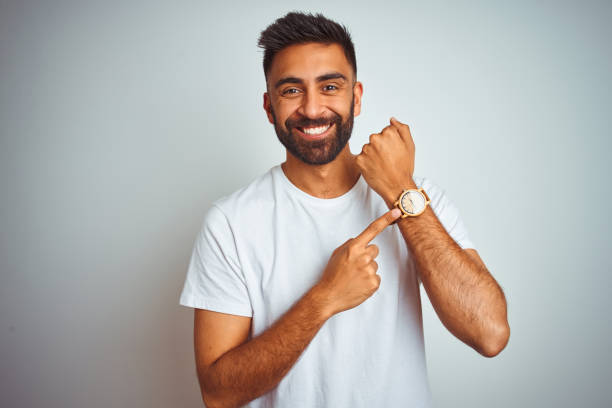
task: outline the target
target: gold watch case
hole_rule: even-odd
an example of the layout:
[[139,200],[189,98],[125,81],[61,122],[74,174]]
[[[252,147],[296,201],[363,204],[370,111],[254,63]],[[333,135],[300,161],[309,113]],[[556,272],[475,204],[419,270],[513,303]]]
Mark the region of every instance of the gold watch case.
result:
[[415,217],[423,213],[431,201],[423,188],[416,189],[409,189],[403,190],[398,199],[394,204],[396,206],[403,212],[400,218]]

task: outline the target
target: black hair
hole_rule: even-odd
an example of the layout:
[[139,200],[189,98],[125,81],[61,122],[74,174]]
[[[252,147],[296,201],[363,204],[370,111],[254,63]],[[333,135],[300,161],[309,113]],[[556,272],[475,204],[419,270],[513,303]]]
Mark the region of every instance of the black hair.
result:
[[347,28],[325,17],[321,14],[317,14],[298,12],[290,12],[269,25],[261,34],[258,41],[258,46],[264,49],[263,67],[265,76],[267,78],[273,58],[281,50],[291,45],[313,42],[327,44],[338,43],[343,49],[346,57],[353,69],[355,77],[357,72],[356,60],[354,46]]

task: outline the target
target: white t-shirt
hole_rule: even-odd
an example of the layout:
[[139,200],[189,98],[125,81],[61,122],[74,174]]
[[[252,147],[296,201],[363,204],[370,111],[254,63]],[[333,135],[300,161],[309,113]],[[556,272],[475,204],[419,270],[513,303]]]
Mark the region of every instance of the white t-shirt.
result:
[[[277,165],[242,189],[215,202],[206,215],[202,229],[196,240],[180,302],[185,306],[244,316],[252,317],[252,337],[259,335],[278,319],[318,281],[333,251],[349,238],[357,236],[375,219],[389,210],[383,200],[362,178],[344,195],[330,199],[316,198],[299,189],[288,180],[281,167]],[[419,285],[410,253],[398,227],[394,225],[387,228],[372,241],[381,249],[376,260],[381,281],[379,289],[359,306],[335,315],[324,324],[292,368],[275,389],[251,402],[247,407],[335,407],[431,407],[431,400],[426,368]],[[415,183],[424,189],[432,201],[430,205],[451,237],[463,248],[473,247],[456,208],[446,197],[444,191],[425,178],[414,177]]]

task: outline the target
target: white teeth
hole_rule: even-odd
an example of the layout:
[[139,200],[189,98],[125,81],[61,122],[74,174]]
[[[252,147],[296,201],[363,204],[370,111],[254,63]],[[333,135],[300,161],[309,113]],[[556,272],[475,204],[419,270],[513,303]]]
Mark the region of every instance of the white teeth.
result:
[[324,133],[331,125],[327,125],[327,126],[318,127],[310,128],[303,128],[303,132],[307,134],[316,135]]

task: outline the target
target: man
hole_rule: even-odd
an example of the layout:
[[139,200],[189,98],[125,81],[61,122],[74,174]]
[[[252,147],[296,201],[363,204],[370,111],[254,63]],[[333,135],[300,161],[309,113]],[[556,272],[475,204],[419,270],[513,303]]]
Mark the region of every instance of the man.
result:
[[443,191],[426,178],[413,177],[415,149],[408,126],[393,118],[381,132],[373,134],[359,155],[352,155],[348,145],[354,117],[360,114],[363,86],[356,79],[355,49],[346,28],[320,15],[290,13],[263,30],[258,44],[264,48],[264,71],[268,90],[264,95],[264,109],[287,153],[286,160],[242,189],[214,203],[197,238],[180,304],[195,308],[195,345],[197,370],[204,402],[209,407],[234,407],[249,403],[250,407],[425,407],[431,405],[425,362],[419,284],[423,284],[440,320],[455,336],[485,356],[493,357],[505,347],[509,336],[504,294],[472,246],[458,213]]

